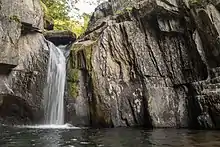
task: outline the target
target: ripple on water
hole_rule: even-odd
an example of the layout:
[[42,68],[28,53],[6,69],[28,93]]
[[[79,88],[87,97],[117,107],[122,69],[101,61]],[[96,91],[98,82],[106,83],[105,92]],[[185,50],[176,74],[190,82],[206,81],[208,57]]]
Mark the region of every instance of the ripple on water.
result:
[[83,141],[79,143],[83,145],[88,145],[92,143],[84,141]]
[[77,140],[78,139],[74,138],[70,140],[76,142]]
[[[27,126],[20,126],[20,128],[10,127],[0,128],[1,131],[0,136],[0,146],[5,147],[29,147],[33,146],[40,147],[58,147],[62,146],[67,147],[83,147],[87,146],[106,147],[104,146],[113,147],[132,147],[137,146],[142,147],[149,146],[162,147],[168,146],[172,147],[181,146],[198,146],[202,147],[213,146],[219,146],[220,142],[219,135],[220,135],[219,131],[204,131],[190,130],[178,129],[180,130],[172,129],[163,129],[145,130],[133,128],[129,129],[125,128],[109,129],[80,129],[72,130],[67,128],[63,129],[51,129],[51,127],[45,127],[50,129],[46,130],[39,126],[35,127],[34,125],[34,129],[27,129]],[[15,133],[17,132],[22,132],[19,134]],[[33,127],[28,126],[28,128],[33,128]],[[9,132],[10,133],[4,133]]]

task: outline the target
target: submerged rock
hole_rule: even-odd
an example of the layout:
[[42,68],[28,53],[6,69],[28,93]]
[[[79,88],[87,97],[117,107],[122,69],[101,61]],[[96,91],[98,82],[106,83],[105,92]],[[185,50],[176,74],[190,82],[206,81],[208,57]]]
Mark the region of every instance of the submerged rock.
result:
[[[73,98],[73,103],[76,109],[76,116],[89,119],[94,126],[114,127],[127,126],[166,127],[193,127],[200,126],[206,128],[218,128],[219,115],[218,98],[218,89],[215,93],[211,90],[211,86],[217,86],[218,82],[211,81],[218,81],[219,52],[219,23],[220,15],[218,5],[207,1],[202,3],[203,5],[193,5],[188,1],[166,0],[168,1],[158,0],[140,0],[126,1],[126,6],[124,0],[115,1],[111,0],[111,2],[107,2],[98,7],[91,18],[87,32],[74,45],[71,54],[68,66],[68,77],[69,91]],[[207,86],[210,90],[199,93],[201,85]],[[206,105],[208,110],[205,114],[201,113],[202,107]]]

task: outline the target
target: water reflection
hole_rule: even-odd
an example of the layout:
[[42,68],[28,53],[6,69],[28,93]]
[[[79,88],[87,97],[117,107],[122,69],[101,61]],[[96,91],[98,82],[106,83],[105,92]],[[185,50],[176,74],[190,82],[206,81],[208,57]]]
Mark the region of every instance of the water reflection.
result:
[[134,129],[130,128],[118,129],[84,129],[80,130],[56,129],[29,129],[2,127],[4,128],[0,128],[0,146],[7,147],[29,147],[33,146],[38,147],[86,147],[144,147],[176,147],[180,146],[198,147],[220,146],[220,132],[216,131],[202,131],[167,129],[146,130],[142,129]]

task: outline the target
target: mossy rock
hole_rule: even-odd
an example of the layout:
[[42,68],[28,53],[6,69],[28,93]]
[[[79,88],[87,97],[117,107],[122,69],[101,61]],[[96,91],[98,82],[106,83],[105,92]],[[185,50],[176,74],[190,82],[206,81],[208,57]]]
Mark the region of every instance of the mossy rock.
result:
[[69,69],[68,74],[68,81],[75,82],[77,82],[79,79],[79,70],[77,69]]
[[70,89],[70,94],[73,98],[77,98],[77,97],[79,94],[79,88],[78,84],[74,82],[75,83],[70,83],[70,87],[69,85]]
[[76,98],[78,96],[79,90],[79,70],[77,69],[68,69],[68,74],[66,75],[68,75],[67,79],[69,83],[70,93],[70,95],[74,98]]
[[[71,67],[69,67],[68,74],[68,81],[70,82],[70,86],[69,84],[71,96],[76,98],[78,96],[79,90],[79,73],[82,68],[86,69],[89,73],[91,76],[92,74],[92,64],[91,64],[93,52],[94,47],[97,43],[97,41],[83,41],[85,42],[80,42],[76,43],[72,46],[71,51],[70,61],[73,61],[70,63]],[[82,62],[83,59],[85,63],[86,61],[86,66],[84,67],[81,66],[84,65],[80,62]]]
[[133,11],[133,7],[127,7],[121,10],[118,10],[116,11],[116,15],[124,15],[126,13],[131,13]]
[[89,71],[93,70],[92,69],[92,65],[91,61],[92,61],[93,50],[97,44],[97,41],[96,41],[86,40],[88,41],[79,42],[73,45],[72,51],[73,51],[75,55],[74,56],[76,57],[75,61],[78,62],[82,61],[81,60],[81,59],[77,59],[82,57],[78,57],[76,56],[80,53],[83,54],[83,55],[85,59],[82,60],[85,60],[86,64],[86,67],[81,67],[80,65],[82,64],[78,63],[74,64],[79,66],[77,67],[80,68],[85,68]]
[[207,0],[189,0],[189,5],[192,7],[198,8],[202,8],[208,4]]

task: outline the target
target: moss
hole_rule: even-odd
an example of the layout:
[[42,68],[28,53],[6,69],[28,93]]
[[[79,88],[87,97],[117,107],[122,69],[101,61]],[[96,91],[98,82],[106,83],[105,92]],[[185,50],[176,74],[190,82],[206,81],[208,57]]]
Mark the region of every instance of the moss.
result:
[[74,44],[71,49],[74,53],[75,54],[80,50],[82,49],[82,45]]
[[79,70],[75,67],[74,63],[75,65],[75,60],[73,58],[73,54],[71,53],[70,59],[68,63],[67,70],[68,68],[67,74],[67,76],[68,74],[67,79],[69,83],[70,93],[69,93],[73,98],[77,98],[79,91],[78,93],[79,89]]
[[127,7],[124,9],[128,12],[132,12],[133,8],[134,7]]
[[[78,53],[83,53],[84,58],[85,56],[86,67],[87,70],[90,71],[92,70],[92,62],[91,64],[92,58],[92,54],[93,50],[97,44],[97,41],[91,41],[91,40],[83,42],[73,45],[72,49],[73,53],[74,58],[75,57],[74,61],[75,61],[74,65],[81,65],[77,63],[81,61],[81,59],[77,59],[77,58],[81,58],[82,57],[77,57]],[[76,67],[79,68],[81,67]]]
[[124,12],[120,10],[117,10],[116,13],[118,15],[122,14]]
[[71,95],[71,96],[76,97],[78,96],[79,90],[79,69],[81,69],[82,68],[80,63],[82,59],[79,58],[83,57],[78,55],[82,53],[84,55],[84,59],[86,63],[86,68],[90,75],[92,74],[92,63],[91,65],[92,57],[92,53],[93,49],[97,42],[96,41],[92,41],[90,42],[74,44],[71,49],[71,54],[70,58],[71,64],[70,62],[71,67],[67,67],[71,70],[68,71],[68,80],[71,81],[70,85],[71,91],[70,89]]
[[201,3],[201,0],[190,0],[188,1],[192,4],[196,4]]
[[68,72],[69,78],[68,80],[70,81],[70,93],[72,97],[76,98],[78,95],[79,88],[78,90],[79,86],[78,88],[79,83],[78,85],[79,79],[79,70],[77,69],[70,69],[69,74]]
[[131,13],[133,9],[133,7],[127,7],[121,10],[116,11],[117,16],[118,15],[122,15],[126,13]]
[[9,17],[9,19],[16,22],[21,23],[21,21],[18,16],[14,15],[13,15]]
[[194,6],[199,7],[197,6],[201,7],[203,3],[203,1],[201,0],[189,0],[189,2],[190,6]]
[[86,48],[84,51],[84,55],[86,59],[85,58],[86,62],[86,67],[88,71],[91,71],[92,69],[91,59],[92,57],[92,46],[88,46],[84,48]]
[[79,94],[78,84],[76,83],[71,83],[70,86],[70,93],[73,98],[77,98],[77,97]]
[[79,77],[78,71],[79,73],[78,69],[70,69],[68,74],[69,74],[68,80],[74,82],[78,81]]

